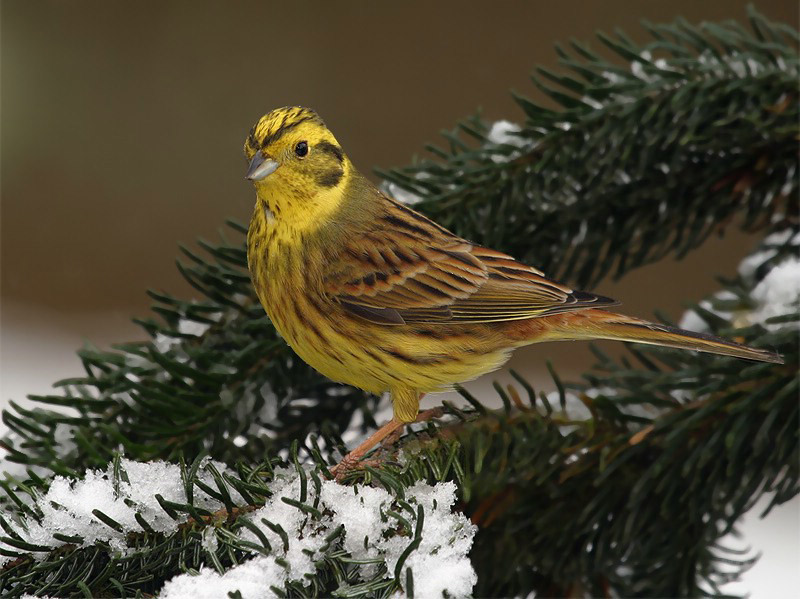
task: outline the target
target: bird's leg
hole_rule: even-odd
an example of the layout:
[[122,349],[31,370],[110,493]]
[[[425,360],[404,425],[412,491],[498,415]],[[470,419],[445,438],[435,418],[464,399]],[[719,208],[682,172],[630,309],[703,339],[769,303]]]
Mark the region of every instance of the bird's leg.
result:
[[398,430],[402,430],[406,423],[393,418],[389,422],[380,428],[354,449],[347,454],[331,471],[336,480],[340,480],[349,471],[354,468],[364,455],[390,435],[394,434]]
[[387,446],[397,441],[406,425],[425,421],[442,416],[444,412],[443,407],[437,407],[419,413],[413,422],[403,422],[394,418],[388,423],[384,425],[344,457],[331,471],[336,480],[340,480],[349,471],[356,467],[363,457],[376,446],[380,444]]
[[[431,419],[440,417],[443,415],[444,411],[443,407],[437,407],[420,412],[414,422],[404,423],[407,424],[411,424],[424,422]],[[389,447],[399,440],[403,432],[403,428],[401,427],[388,435],[381,443],[385,447]]]
[[[380,443],[383,448],[387,448],[390,447],[400,439],[404,431],[404,427],[399,427],[384,438]],[[403,423],[406,424],[411,424],[409,423]]]

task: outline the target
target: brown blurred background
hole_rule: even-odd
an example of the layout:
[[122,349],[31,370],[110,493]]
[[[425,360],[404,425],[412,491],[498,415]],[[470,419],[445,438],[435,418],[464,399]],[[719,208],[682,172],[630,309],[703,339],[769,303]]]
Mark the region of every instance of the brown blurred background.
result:
[[[538,97],[527,77],[535,64],[556,65],[553,43],[574,38],[588,41],[596,30],[623,29],[635,39],[645,39],[638,21],[745,19],[745,1],[623,1],[546,3],[426,2],[384,3],[350,2],[273,3],[261,2],[85,2],[2,0],[2,287],[3,368],[36,358],[47,344],[31,342],[33,332],[52,333],[78,345],[83,337],[99,344],[142,337],[128,318],[148,311],[147,287],[192,295],[173,265],[179,242],[191,244],[197,236],[213,239],[226,216],[247,221],[254,193],[243,177],[242,141],[251,124],[263,113],[280,105],[301,104],[318,109],[361,170],[405,164],[443,129],[481,106],[487,119],[522,119],[508,89]],[[656,307],[678,317],[687,301],[697,300],[716,288],[713,275],[731,273],[754,240],[730,230],[724,240],[714,240],[680,263],[671,261],[637,271],[618,284],[605,280],[600,291],[622,300],[628,312],[648,317]],[[592,362],[586,346],[548,346],[519,352],[512,364],[539,372],[546,356],[572,372]],[[795,0],[762,0],[757,8],[771,18],[796,24],[799,10]]]

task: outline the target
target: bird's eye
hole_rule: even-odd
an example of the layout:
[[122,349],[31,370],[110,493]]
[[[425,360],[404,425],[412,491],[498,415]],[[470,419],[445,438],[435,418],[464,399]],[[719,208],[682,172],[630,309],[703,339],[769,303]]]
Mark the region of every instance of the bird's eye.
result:
[[294,151],[298,157],[305,157],[308,153],[308,145],[306,141],[301,141],[296,144]]

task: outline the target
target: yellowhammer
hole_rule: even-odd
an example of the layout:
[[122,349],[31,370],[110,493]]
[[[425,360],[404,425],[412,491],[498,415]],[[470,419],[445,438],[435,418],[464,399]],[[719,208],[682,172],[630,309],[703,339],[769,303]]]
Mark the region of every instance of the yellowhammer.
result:
[[713,336],[672,328],[600,309],[618,303],[608,298],[571,289],[505,254],[462,239],[414,210],[386,196],[358,172],[318,115],[307,108],[291,107],[276,109],[262,117],[249,133],[244,148],[250,166],[246,176],[256,185],[257,197],[248,235],[248,262],[256,292],[276,329],[302,359],[329,378],[375,393],[391,392],[395,417],[345,459],[350,465],[381,440],[418,418],[420,395],[477,377],[501,366],[516,347],[544,341],[611,339],[697,350],[769,362],[782,362],[779,355],[737,344]]

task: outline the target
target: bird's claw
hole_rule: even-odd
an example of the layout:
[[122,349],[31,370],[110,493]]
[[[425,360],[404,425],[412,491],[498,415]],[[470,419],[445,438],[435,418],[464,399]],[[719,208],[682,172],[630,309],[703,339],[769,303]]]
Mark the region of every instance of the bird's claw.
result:
[[353,456],[352,457],[348,454],[336,465],[330,471],[335,481],[341,483],[350,472],[368,467],[376,467],[382,465],[382,460],[380,459],[361,460],[360,458]]

